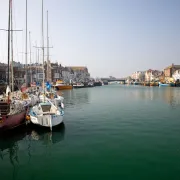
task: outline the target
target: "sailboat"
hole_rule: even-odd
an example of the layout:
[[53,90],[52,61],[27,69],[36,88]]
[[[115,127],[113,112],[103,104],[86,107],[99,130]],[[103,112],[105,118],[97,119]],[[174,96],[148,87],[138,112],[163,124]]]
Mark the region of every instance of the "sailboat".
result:
[[[22,95],[17,93],[19,92],[12,92],[11,94],[10,85],[10,63],[10,31],[12,34],[12,24],[10,25],[11,20],[12,22],[12,0],[9,0],[9,11],[8,30],[8,74],[7,83],[6,94],[3,95],[0,99],[0,131],[14,128],[24,123],[26,112],[26,110],[28,106],[28,102],[24,101],[22,101],[21,96]],[[12,90],[13,88],[13,82],[12,84]],[[12,72],[11,75],[12,76],[13,76],[13,74]],[[13,77],[12,77],[12,81],[13,79]],[[11,26],[11,30],[10,28]]]
[[[40,103],[32,107],[29,112],[30,121],[34,124],[37,125],[50,128],[51,132],[52,131],[52,127],[60,124],[63,122],[64,110],[63,98],[60,97],[60,96],[52,94],[51,98],[46,97],[45,86],[45,75],[43,70],[43,93],[40,97]],[[44,68],[44,42],[43,23],[43,0],[42,1],[42,42],[43,66]],[[47,19],[48,21],[48,18]]]

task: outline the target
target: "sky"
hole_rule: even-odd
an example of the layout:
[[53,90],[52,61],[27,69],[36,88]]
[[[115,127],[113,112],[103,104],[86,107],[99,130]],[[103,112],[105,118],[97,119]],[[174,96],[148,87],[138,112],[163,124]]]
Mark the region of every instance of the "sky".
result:
[[[53,48],[49,48],[51,61],[60,63],[64,66],[87,66],[92,77],[105,77],[114,76],[118,78],[125,77],[136,71],[144,71],[150,68],[155,69],[162,70],[167,66],[173,64],[180,64],[180,0],[44,0],[44,38],[45,46],[47,46],[47,23],[46,12],[48,9],[49,15],[49,38],[50,44]],[[14,60],[25,63],[25,0],[12,0],[13,14],[13,30],[22,30],[14,33],[13,39],[14,45]],[[32,62],[36,62],[37,58],[37,49],[32,46],[42,46],[42,38],[41,27],[42,17],[41,4],[42,0],[28,0],[28,32],[31,31]],[[7,29],[8,25],[8,0],[0,0],[0,29]],[[7,31],[0,31],[0,62],[7,62]],[[42,53],[40,50],[40,62],[42,62]],[[29,51],[29,42],[28,40],[28,53]],[[28,62],[30,62],[29,54],[28,56]],[[45,56],[47,54],[45,49]]]

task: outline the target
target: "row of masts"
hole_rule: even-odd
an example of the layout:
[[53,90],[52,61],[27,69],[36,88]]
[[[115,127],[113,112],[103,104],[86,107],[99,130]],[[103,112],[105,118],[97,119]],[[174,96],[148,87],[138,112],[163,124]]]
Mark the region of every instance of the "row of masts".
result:
[[[9,0],[9,7],[8,26],[8,30],[5,31],[8,31],[8,72],[7,83],[10,87],[10,49],[11,47],[11,79],[12,91],[14,91],[14,86],[13,67],[13,31],[23,31],[21,30],[13,30],[12,11],[12,0]],[[43,91],[45,92],[45,81],[44,64],[44,49],[47,48],[47,63],[49,60],[49,44],[48,25],[48,10],[47,13],[47,47],[44,47],[44,15],[43,17],[44,11],[44,7],[43,0],[42,1],[42,45],[41,47],[37,47],[37,43],[35,47],[36,48],[38,48],[38,53],[36,58],[39,60],[39,48],[42,49],[42,58],[43,80]],[[25,76],[25,80],[26,88],[28,85],[28,73],[27,69],[28,69],[27,63],[28,55],[28,47],[27,43],[28,39],[28,22],[27,24],[28,16],[28,1],[26,0],[26,35],[25,42],[25,67],[26,71]],[[30,53],[30,64],[32,64],[31,57],[31,33],[29,30],[29,41]],[[33,82],[32,74],[32,70],[30,67],[30,81]],[[49,68],[47,64],[47,72],[49,72]],[[37,77],[37,67],[36,69],[36,79]]]

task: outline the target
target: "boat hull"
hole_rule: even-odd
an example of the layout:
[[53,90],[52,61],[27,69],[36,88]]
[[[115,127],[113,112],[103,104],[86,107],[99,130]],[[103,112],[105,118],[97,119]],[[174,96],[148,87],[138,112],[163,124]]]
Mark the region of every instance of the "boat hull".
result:
[[176,83],[175,85],[176,87],[180,87],[180,83]]
[[159,83],[159,87],[170,87],[170,84],[167,84]]
[[89,85],[86,87],[94,87],[94,85]]
[[56,85],[55,87],[59,90],[68,90],[73,88],[72,85],[58,85],[60,86]]
[[102,83],[100,82],[94,82],[94,86],[102,86]]
[[63,121],[63,115],[51,115],[37,116],[37,117],[30,115],[31,122],[35,125],[37,125],[45,127],[51,128],[55,126],[60,125]]
[[175,83],[170,83],[170,85],[169,83],[170,87],[175,87]]
[[144,86],[150,86],[150,83],[144,83]]
[[159,87],[171,87],[167,84],[162,84],[164,85],[159,85]]
[[138,82],[134,82],[134,85],[140,85],[140,83]]
[[73,85],[73,88],[85,88],[84,84],[83,86]]
[[14,128],[25,123],[25,118],[26,112],[25,110],[17,114],[11,115],[2,115],[2,116],[0,120],[0,131],[2,130],[6,130]]
[[159,86],[159,84],[157,83],[150,83],[150,86]]

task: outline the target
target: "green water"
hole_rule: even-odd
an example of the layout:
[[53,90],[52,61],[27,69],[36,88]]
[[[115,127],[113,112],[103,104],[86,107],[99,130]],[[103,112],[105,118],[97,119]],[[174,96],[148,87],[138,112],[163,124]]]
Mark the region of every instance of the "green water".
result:
[[52,133],[32,128],[22,129],[12,135],[1,137],[0,144],[0,164],[1,180],[7,180],[15,179],[18,180],[24,180],[57,179],[61,180],[68,179],[89,180],[96,179],[111,179],[154,180],[180,180],[180,88],[160,87],[122,86],[124,85],[107,85],[109,86],[81,89],[75,89],[71,91],[64,91],[65,103],[65,108],[64,127],[63,125],[53,131]]

